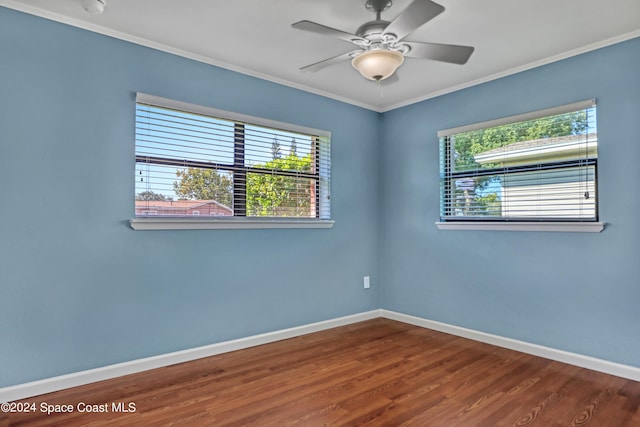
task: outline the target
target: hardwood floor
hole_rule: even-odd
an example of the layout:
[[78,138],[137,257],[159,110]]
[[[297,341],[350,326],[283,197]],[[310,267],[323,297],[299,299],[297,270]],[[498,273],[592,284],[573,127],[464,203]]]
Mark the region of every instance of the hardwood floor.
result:
[[[385,319],[376,319],[287,340],[57,392],[21,401],[36,404],[36,412],[0,414],[0,426],[123,426],[195,425],[200,426],[434,426],[453,427],[536,426],[549,427],[564,426],[623,427],[640,426],[640,383],[504,349]],[[73,413],[41,413],[43,401],[46,405],[72,405]],[[81,413],[82,404],[96,410],[107,409],[104,413]],[[124,408],[135,410],[127,413],[113,411]]]

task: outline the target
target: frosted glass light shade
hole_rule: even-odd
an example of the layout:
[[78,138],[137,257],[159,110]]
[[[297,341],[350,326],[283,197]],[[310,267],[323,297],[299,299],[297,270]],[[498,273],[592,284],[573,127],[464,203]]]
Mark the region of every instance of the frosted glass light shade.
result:
[[391,76],[404,61],[404,57],[400,52],[389,50],[380,49],[378,50],[371,50],[363,52],[352,59],[352,66],[360,72],[362,76],[370,80],[378,81],[383,80]]

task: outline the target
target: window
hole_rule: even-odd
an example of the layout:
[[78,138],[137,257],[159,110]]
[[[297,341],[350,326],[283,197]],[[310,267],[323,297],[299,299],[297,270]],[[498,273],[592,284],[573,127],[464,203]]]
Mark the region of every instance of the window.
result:
[[[597,150],[598,144],[595,101],[589,101],[438,132],[440,150],[440,228],[480,228],[472,225],[492,223],[494,227],[483,227],[490,229],[501,229],[500,224],[520,224],[520,230],[523,223],[598,223],[597,172]],[[549,229],[535,225],[532,229]]]
[[136,107],[135,153],[136,158],[135,187],[135,220],[131,221],[134,228],[150,223],[166,223],[165,219],[173,219],[173,224],[195,217],[190,226],[177,228],[194,228],[193,224],[204,224],[205,218],[218,226],[202,226],[196,228],[228,228],[219,224],[226,219],[237,228],[245,228],[240,223],[251,222],[253,228],[262,220],[268,220],[268,224],[288,224],[306,222],[322,222],[330,219],[330,133],[208,108],[138,93]]

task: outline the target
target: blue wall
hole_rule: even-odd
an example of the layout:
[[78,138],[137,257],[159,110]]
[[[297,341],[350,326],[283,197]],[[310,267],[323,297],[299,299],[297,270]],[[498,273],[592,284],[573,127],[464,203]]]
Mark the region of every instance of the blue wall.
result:
[[[389,112],[382,118],[381,187],[383,213],[380,231],[383,286],[381,300],[383,308],[529,342],[640,367],[640,197],[636,194],[640,184],[640,140],[638,129],[640,117],[640,38],[629,41]],[[434,224],[439,218],[438,130],[570,103],[596,97],[598,105],[600,219],[609,225],[601,234],[583,233],[440,231]]]
[[[380,307],[639,367],[640,228],[637,218],[640,201],[633,193],[640,180],[640,146],[636,130],[640,109],[640,38],[383,114],[379,114],[325,98],[6,9],[0,10],[0,387],[362,312]],[[332,208],[335,228],[326,230],[280,230],[132,231],[127,224],[134,212],[134,100],[136,91],[332,131]],[[600,212],[609,227],[601,234],[438,231],[433,223],[439,218],[437,130],[591,98],[598,99]],[[372,290],[362,290],[363,275],[372,275]]]
[[[380,308],[377,289],[363,290],[362,277],[369,274],[377,287],[378,160],[379,114],[307,93],[0,7],[0,387],[6,386],[333,318]],[[136,91],[331,131],[333,162],[332,216],[336,223],[333,229],[305,230],[132,231],[127,222],[134,214],[134,100]]]

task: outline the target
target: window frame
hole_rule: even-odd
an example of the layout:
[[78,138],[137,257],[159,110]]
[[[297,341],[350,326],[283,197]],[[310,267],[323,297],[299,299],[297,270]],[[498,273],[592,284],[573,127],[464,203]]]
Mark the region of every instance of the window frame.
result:
[[[457,219],[442,214],[442,205],[447,194],[451,192],[451,180],[464,175],[472,175],[475,171],[471,172],[467,171],[454,173],[450,171],[450,161],[447,157],[450,145],[448,140],[452,135],[500,126],[524,121],[528,121],[591,108],[596,106],[595,99],[549,108],[478,123],[442,130],[437,133],[439,142],[444,138],[445,153],[440,152],[440,189],[439,194],[441,219],[435,223],[440,230],[469,230],[492,231],[540,231],[563,232],[599,232],[604,229],[605,223],[599,221],[598,213],[599,197],[597,197],[595,207],[595,219],[581,220],[577,218],[562,220],[552,220],[541,217],[531,220],[519,220],[512,218],[497,218]],[[597,181],[597,158],[586,161],[580,161],[580,167],[593,166]],[[507,170],[516,168],[505,167],[494,170],[482,170],[480,174],[498,173],[502,172],[508,174]],[[543,164],[552,165],[556,163],[560,171],[564,167],[563,162],[554,162],[550,161]],[[517,173],[516,169],[511,173]]]
[[[330,180],[331,154],[330,148],[331,132],[213,108],[142,93],[136,93],[136,104],[144,104],[227,120],[234,123],[234,148],[232,165],[209,163],[202,163],[206,169],[233,170],[235,176],[253,172],[266,173],[261,169],[244,164],[244,125],[258,126],[309,135],[315,138],[312,142],[317,150],[316,163],[320,161],[321,152],[326,149],[320,145],[325,143],[328,148],[327,156],[328,177],[323,177],[317,164],[317,173],[278,171],[278,175],[315,179],[316,197],[315,205],[316,217],[246,217],[246,181],[237,176],[233,181],[233,189],[234,211],[239,210],[240,215],[224,217],[219,216],[211,217],[136,216],[128,221],[134,230],[249,229],[264,228],[332,228],[335,222],[330,218]],[[178,159],[170,160],[164,159],[154,159],[161,164],[181,166],[185,165],[185,161]],[[325,210],[329,212],[329,218],[321,218],[320,211],[322,202],[326,205]],[[150,157],[135,155],[135,165]],[[198,166],[196,161],[189,161],[190,166]],[[324,196],[327,200],[321,200]]]

